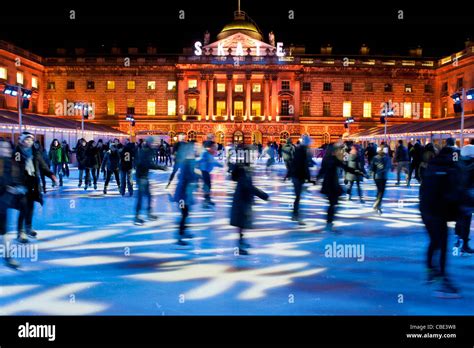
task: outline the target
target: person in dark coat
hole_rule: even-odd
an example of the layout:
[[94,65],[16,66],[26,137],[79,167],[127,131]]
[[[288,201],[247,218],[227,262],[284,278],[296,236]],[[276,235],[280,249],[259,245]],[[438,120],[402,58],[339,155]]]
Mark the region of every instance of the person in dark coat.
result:
[[[53,172],[55,176],[59,176],[59,186],[63,186],[63,163],[64,159],[62,146],[61,145],[58,140],[59,139],[54,139],[51,144],[50,146],[49,155],[50,162],[53,168]],[[53,187],[55,186],[53,183]]]
[[42,154],[33,147],[34,137],[30,132],[23,132],[20,137],[19,142],[13,154],[13,165],[17,166],[19,181],[19,185],[26,187],[26,194],[22,197],[20,205],[21,207],[18,219],[18,240],[22,243],[28,242],[27,237],[36,237],[37,232],[33,230],[32,224],[34,208],[34,201],[39,202],[42,206],[43,202],[40,174],[42,170],[46,176],[57,182],[57,178],[50,170],[42,158]]
[[169,178],[168,183],[166,187],[167,188],[169,187],[176,174],[178,171],[180,163],[178,162],[182,159],[180,159],[180,146],[186,143],[184,142],[185,138],[184,135],[180,134],[179,136],[178,134],[178,142],[176,142],[173,146],[174,163],[172,171]]
[[413,172],[415,172],[415,178],[419,183],[421,180],[419,176],[419,167],[423,160],[423,147],[420,142],[421,141],[416,141],[415,143],[409,151],[410,159],[411,160],[409,170],[408,180],[408,184],[409,186],[412,178]]
[[254,197],[256,196],[264,200],[268,200],[269,198],[268,194],[254,186],[250,169],[250,161],[247,161],[238,160],[232,170],[232,180],[237,182],[237,183],[233,197],[230,215],[230,225],[238,228],[239,236],[239,240],[238,247],[240,255],[247,255],[250,245],[244,241],[244,229],[253,229],[253,221],[254,221],[252,208],[254,204]]
[[290,168],[292,161],[294,157],[295,150],[295,146],[291,143],[291,138],[288,138],[285,144],[282,148],[282,154],[283,158],[286,168],[287,171],[283,181],[286,181],[286,179],[290,178],[290,174],[291,168]]
[[[0,137],[0,244],[3,248],[3,250],[8,250],[9,244],[6,237],[7,231],[7,212],[9,208],[19,209],[19,205],[17,203],[19,199],[24,193],[24,189],[19,183],[18,171],[13,170],[12,153],[11,144]],[[16,260],[6,253],[4,253],[3,257],[7,266],[16,269],[20,267],[20,265]]]
[[304,136],[301,143],[294,151],[291,163],[289,165],[289,175],[291,178],[293,183],[295,194],[295,199],[293,206],[292,221],[297,221],[301,225],[305,225],[299,214],[299,208],[301,196],[303,189],[304,183],[310,180],[310,171],[309,167],[312,160],[309,150],[310,138],[306,136]]
[[142,206],[142,202],[143,198],[147,197],[147,212],[149,220],[155,220],[159,217],[152,213],[151,196],[149,178],[149,171],[153,169],[163,170],[166,171],[168,167],[155,164],[154,159],[154,154],[155,150],[153,148],[155,142],[153,137],[149,137],[144,141],[142,142],[142,146],[136,151],[136,175],[138,190],[135,213],[135,225],[143,225],[145,221],[139,217]]
[[[36,140],[34,144],[35,149],[42,154],[43,159],[49,168],[51,167],[51,164],[47,150],[43,148],[38,140]],[[45,195],[47,191],[46,188],[46,177],[43,172],[43,171],[39,170],[42,172],[40,174],[43,192]]]
[[62,146],[63,166],[63,173],[68,179],[70,174],[69,166],[71,155],[71,151],[69,145],[66,141],[67,140],[63,140],[62,142]]
[[178,203],[181,214],[177,245],[186,246],[190,244],[183,239],[194,237],[190,233],[186,233],[186,220],[189,215],[192,206],[195,202],[194,197],[194,192],[196,188],[198,178],[195,172],[196,164],[194,142],[181,144],[180,149],[182,159],[179,163],[178,180],[174,197],[174,201]]
[[86,168],[87,160],[86,152],[87,146],[87,142],[83,138],[78,141],[78,142],[75,149],[76,157],[79,173],[79,180],[78,187],[82,186],[83,179]]
[[399,186],[400,184],[401,173],[403,170],[406,174],[406,178],[407,186],[409,186],[409,173],[408,175],[409,169],[409,154],[407,149],[408,148],[403,145],[403,140],[399,140],[399,145],[397,146],[395,155],[394,162],[397,166],[397,180],[396,185]]
[[107,195],[107,190],[112,174],[114,175],[119,190],[121,189],[119,173],[120,154],[114,143],[111,143],[107,152],[106,152],[102,162],[101,169],[103,172],[106,171],[106,179],[104,185],[103,193]]
[[372,160],[370,167],[373,174],[374,179],[377,189],[377,193],[375,202],[373,206],[373,209],[380,214],[382,214],[382,203],[383,197],[385,192],[386,184],[391,167],[391,162],[390,158],[388,154],[388,148],[382,144],[378,149],[378,153]]
[[[352,189],[355,181],[357,187],[359,198],[360,203],[365,203],[361,186],[361,182],[363,181],[363,176],[354,174],[346,171],[345,175],[345,179],[348,184],[347,192],[348,196],[348,200],[352,200]],[[359,170],[361,172],[365,175],[365,167],[358,149],[356,145],[353,145],[348,155],[347,159],[347,163],[348,167]]]
[[135,156],[135,144],[126,139],[124,147],[120,151],[120,163],[119,167],[120,171],[120,184],[121,182],[120,192],[123,197],[125,195],[126,185],[130,196],[133,196],[133,186],[132,173],[134,164]]
[[[108,147],[104,145],[104,144],[102,139],[99,139],[97,143],[98,153],[99,164],[96,170],[96,176],[99,180],[100,176],[100,170],[105,154],[108,149]],[[106,173],[103,174],[103,178],[105,181],[106,177]]]
[[[447,141],[448,145],[441,150],[428,164],[420,188],[420,202],[419,207],[423,221],[429,236],[430,242],[427,253],[427,258],[428,284],[441,280],[440,286],[435,293],[436,296],[444,298],[460,298],[459,290],[451,283],[446,271],[446,262],[448,251],[448,221],[455,221],[459,216],[463,193],[463,189],[461,185],[462,169],[457,159],[457,151]],[[435,255],[438,257],[436,266],[433,261]]]
[[327,220],[326,231],[333,231],[333,224],[336,208],[339,198],[342,194],[343,190],[339,182],[339,170],[342,169],[347,172],[350,172],[354,174],[362,175],[363,173],[356,169],[348,167],[343,161],[344,153],[344,147],[340,144],[329,144],[326,150],[325,157],[323,158],[320,170],[317,176],[317,181],[323,178],[321,193],[327,196],[329,202],[329,206],[327,212]]
[[87,190],[88,187],[92,186],[91,181],[91,175],[93,180],[94,189],[97,189],[97,168],[99,168],[100,159],[99,158],[99,151],[94,140],[90,140],[87,144],[85,153],[86,157],[86,168],[85,185],[84,189]]
[[434,147],[432,143],[428,143],[424,148],[423,150],[422,159],[418,169],[419,171],[418,176],[420,179],[420,184],[423,179],[424,173],[427,167],[429,162],[436,156],[437,152],[436,148]]

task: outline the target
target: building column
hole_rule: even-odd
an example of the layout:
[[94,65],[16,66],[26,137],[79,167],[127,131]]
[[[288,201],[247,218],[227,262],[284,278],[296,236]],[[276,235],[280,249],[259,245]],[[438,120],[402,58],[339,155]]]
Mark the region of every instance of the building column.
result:
[[208,114],[210,119],[212,120],[214,115],[214,77],[213,75],[209,75],[208,77],[209,83],[208,89],[209,93],[208,108]]
[[199,97],[200,103],[200,113],[201,117],[205,118],[207,114],[207,94],[206,89],[207,83],[206,76],[205,74],[201,74],[201,82],[200,99]]
[[263,113],[264,117],[268,119],[267,117],[270,115],[270,96],[269,89],[270,77],[267,73],[265,76],[264,83],[264,88]]
[[185,96],[184,92],[186,88],[185,83],[184,74],[182,73],[178,73],[177,76],[177,87],[178,91],[177,110],[177,115],[181,116],[186,113]]
[[250,120],[251,112],[251,73],[247,73],[249,74],[246,74],[246,90],[245,103],[245,107],[246,113],[245,111],[246,119],[249,120]]
[[227,111],[228,119],[230,119],[230,117],[232,114],[233,105],[232,104],[232,99],[233,87],[232,74],[227,74],[227,85],[226,89],[227,93]]
[[271,111],[272,121],[276,120],[278,104],[278,83],[277,76],[275,73],[273,76],[272,74],[271,85],[272,83],[271,90]]
[[301,86],[300,88],[301,82],[301,76],[297,75],[295,79],[294,86],[294,95],[293,99],[294,107],[294,116],[293,114],[294,121],[298,121],[299,120],[300,112],[300,96]]

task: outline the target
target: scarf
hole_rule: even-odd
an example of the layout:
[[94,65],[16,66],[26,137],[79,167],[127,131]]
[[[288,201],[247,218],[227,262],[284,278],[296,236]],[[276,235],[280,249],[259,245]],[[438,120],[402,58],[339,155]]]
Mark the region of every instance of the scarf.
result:
[[30,148],[26,148],[22,146],[20,146],[21,151],[22,153],[25,157],[25,170],[28,174],[30,176],[35,176],[35,169],[33,161],[33,150],[30,146]]

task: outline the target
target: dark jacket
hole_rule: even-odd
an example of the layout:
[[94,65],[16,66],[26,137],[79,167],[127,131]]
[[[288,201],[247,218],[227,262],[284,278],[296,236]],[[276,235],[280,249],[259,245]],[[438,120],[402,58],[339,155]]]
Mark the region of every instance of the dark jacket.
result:
[[230,225],[245,229],[252,229],[253,216],[252,207],[254,203],[254,195],[264,200],[268,200],[269,196],[264,192],[254,186],[253,183],[252,178],[247,169],[241,165],[237,165],[232,172],[232,180],[237,181],[237,185],[233,197],[230,216]]
[[192,159],[186,159],[181,161],[179,165],[178,183],[176,187],[174,198],[175,202],[183,203],[189,207],[194,204],[194,191],[196,187],[197,180],[197,176],[194,170],[196,165],[196,161]]
[[86,151],[86,146],[83,146],[79,144],[75,149],[77,162],[78,164],[78,169],[80,170],[84,170],[86,167],[87,160]]
[[340,196],[343,192],[343,190],[339,183],[338,169],[341,168],[346,171],[353,173],[356,173],[356,169],[350,168],[335,156],[333,155],[328,155],[323,159],[320,170],[317,176],[317,180],[323,178],[323,182],[322,186],[321,193],[327,195],[329,199],[332,199]]
[[310,172],[309,167],[312,160],[311,156],[308,152],[308,147],[304,145],[300,145],[300,146],[296,148],[294,152],[293,159],[290,165],[290,176],[303,181],[310,180]]
[[105,170],[106,169],[109,171],[114,171],[119,169],[120,157],[119,151],[115,148],[111,148],[106,152],[101,165],[101,170]]
[[[359,170],[360,172],[365,173],[364,163],[363,163],[360,155],[358,154],[349,154],[347,164],[348,167]],[[357,175],[350,172],[346,172],[345,175],[345,179],[349,181],[354,181],[358,180],[360,181],[364,180],[362,175]]]
[[373,158],[371,163],[370,166],[374,176],[374,180],[387,180],[391,167],[391,162],[390,158],[387,153],[382,154],[384,155],[378,154]]
[[68,144],[63,144],[61,145],[62,149],[62,163],[70,163],[70,160],[71,152],[70,148]]
[[145,145],[137,150],[136,155],[136,174],[137,178],[148,178],[149,170],[153,169],[166,170],[165,166],[155,164],[154,159],[154,151],[150,146]]
[[421,163],[423,159],[423,147],[420,143],[416,142],[412,148],[410,150],[410,155],[412,163],[417,165]]
[[408,151],[406,147],[403,145],[399,145],[396,150],[395,158],[395,162],[405,162],[409,161]]
[[29,176],[26,170],[26,157],[21,150],[21,145],[17,145],[13,154],[13,170],[17,170],[18,176],[18,183],[27,188],[29,197],[30,197],[35,201],[43,204],[42,190],[40,176],[41,172],[50,179],[54,174],[44,161],[41,153],[33,147],[32,149],[33,153],[33,165],[35,170],[34,177]]
[[87,145],[85,155],[86,155],[85,166],[87,168],[94,169],[98,169],[100,166],[99,152],[99,148],[96,146],[92,145],[93,141],[89,141]]
[[134,143],[131,142],[127,144],[120,150],[120,170],[125,171],[131,170],[134,166],[135,154],[136,151]]
[[291,161],[293,159],[295,151],[295,147],[294,145],[290,143],[286,143],[282,148],[282,153],[284,161],[287,162]]

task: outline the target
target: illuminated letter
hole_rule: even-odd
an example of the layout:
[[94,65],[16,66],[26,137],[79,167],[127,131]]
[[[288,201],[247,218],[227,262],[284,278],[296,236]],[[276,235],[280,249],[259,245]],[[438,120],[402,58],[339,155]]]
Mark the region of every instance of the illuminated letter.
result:
[[238,42],[236,50],[236,55],[242,56],[244,55],[242,43],[240,42]]
[[224,56],[225,55],[224,50],[223,43],[218,43],[218,51],[217,55],[222,56]]
[[260,56],[260,42],[257,42],[256,45],[256,56]]
[[277,53],[276,51],[277,56],[281,57],[284,56],[283,48],[283,44],[282,42],[278,42],[277,45]]
[[202,55],[202,43],[198,41],[197,41],[194,46],[195,46],[195,52],[194,50],[195,55],[199,56]]

